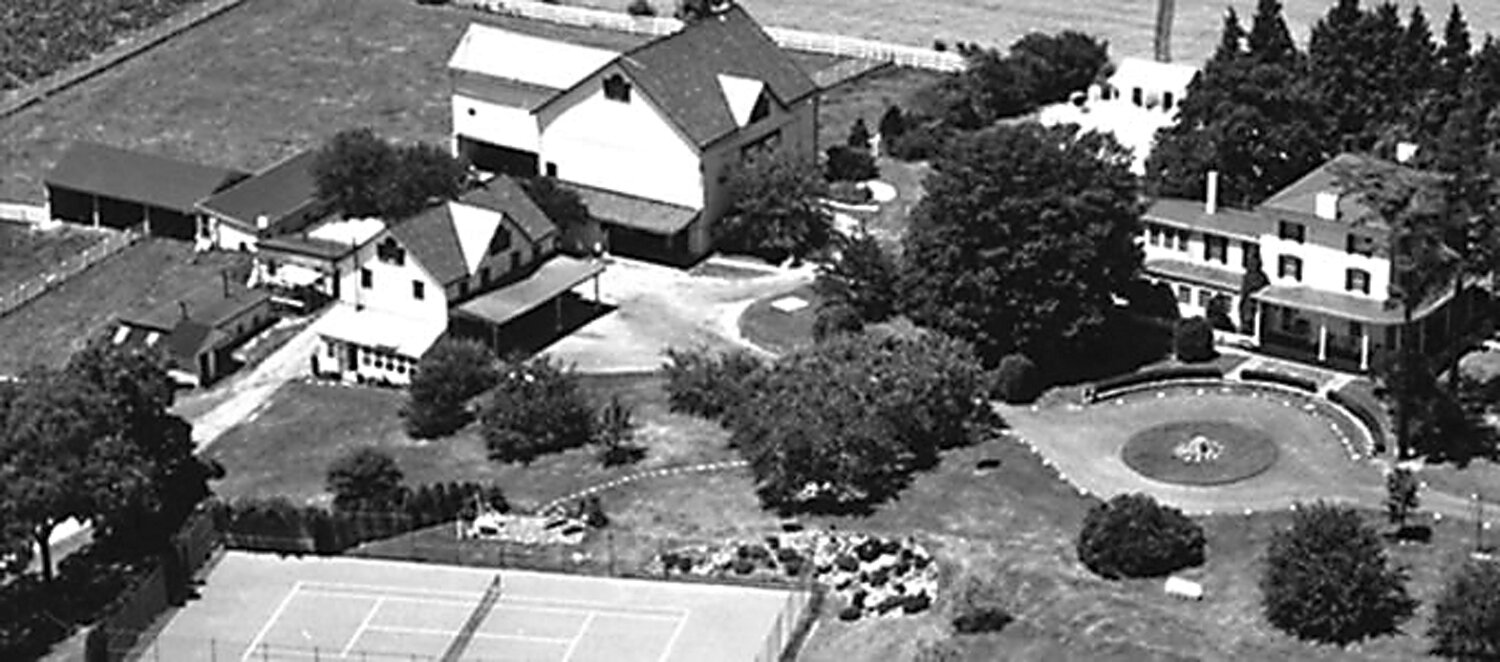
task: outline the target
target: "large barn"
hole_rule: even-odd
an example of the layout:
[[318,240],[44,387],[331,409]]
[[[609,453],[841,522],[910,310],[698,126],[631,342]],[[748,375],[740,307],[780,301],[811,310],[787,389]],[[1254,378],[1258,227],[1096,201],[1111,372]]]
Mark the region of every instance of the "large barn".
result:
[[72,144],[44,179],[52,217],[74,223],[125,229],[144,225],[148,234],[190,240],[197,234],[203,215],[196,207],[198,202],[248,177],[247,173],[172,159],[80,140]]

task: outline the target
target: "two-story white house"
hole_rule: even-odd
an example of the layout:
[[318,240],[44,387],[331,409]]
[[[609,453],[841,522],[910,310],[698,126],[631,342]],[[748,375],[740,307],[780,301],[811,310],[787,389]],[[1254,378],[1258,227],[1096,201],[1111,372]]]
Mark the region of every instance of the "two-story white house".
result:
[[[1156,200],[1146,215],[1143,240],[1147,276],[1174,287],[1183,316],[1203,315],[1214,298],[1223,297],[1230,311],[1241,308],[1240,293],[1250,253],[1258,253],[1268,284],[1251,293],[1249,327],[1236,329],[1267,350],[1348,369],[1369,370],[1384,354],[1410,339],[1425,352],[1443,350],[1455,327],[1467,323],[1468,308],[1455,298],[1461,291],[1458,280],[1418,304],[1412,311],[1412,327],[1405,328],[1406,310],[1391,294],[1391,228],[1338,182],[1341,174],[1371,157],[1343,153],[1248,211],[1216,208],[1215,176],[1211,176],[1206,202],[1171,199]],[[1238,315],[1232,316],[1235,323],[1245,327]]]
[[817,86],[741,7],[731,7],[634,49],[619,53],[524,35],[481,24],[471,24],[451,57],[454,153],[481,169],[517,175],[554,177],[579,193],[594,215],[607,225],[612,250],[656,256],[695,259],[711,250],[714,224],[732,205],[726,184],[733,168],[754,151],[776,146],[810,159],[816,158]]
[[513,180],[498,176],[484,186],[380,230],[337,262],[338,302],[317,324],[321,342],[314,359],[314,373],[349,380],[407,384],[418,360],[450,327],[450,317],[459,316],[497,345],[506,326],[603,271],[602,263],[557,255],[558,229]]

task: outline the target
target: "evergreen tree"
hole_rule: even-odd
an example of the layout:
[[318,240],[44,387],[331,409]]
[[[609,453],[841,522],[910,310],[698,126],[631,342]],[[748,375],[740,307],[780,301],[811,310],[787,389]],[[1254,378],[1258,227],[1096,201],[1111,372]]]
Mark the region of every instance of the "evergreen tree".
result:
[[1437,90],[1435,80],[1439,64],[1437,47],[1433,40],[1431,27],[1420,5],[1414,5],[1409,16],[1398,54],[1399,72],[1402,79],[1401,88],[1406,103],[1394,109],[1401,114],[1395,121],[1430,135],[1429,128],[1434,129],[1441,126],[1440,120],[1433,118],[1432,110],[1438,103]]
[[1282,52],[1278,35],[1286,31],[1279,14],[1257,17],[1260,55],[1240,48],[1242,30],[1233,12],[1227,13],[1220,48],[1191,83],[1175,124],[1161,131],[1147,163],[1148,186],[1154,194],[1194,198],[1203,196],[1207,171],[1221,172],[1221,200],[1228,205],[1250,206],[1326,161],[1328,132],[1319,96],[1306,79],[1300,54]]
[[1302,58],[1301,54],[1297,49],[1284,20],[1282,3],[1278,0],[1258,0],[1256,10],[1247,42],[1249,55],[1258,63],[1295,67],[1300,65]]

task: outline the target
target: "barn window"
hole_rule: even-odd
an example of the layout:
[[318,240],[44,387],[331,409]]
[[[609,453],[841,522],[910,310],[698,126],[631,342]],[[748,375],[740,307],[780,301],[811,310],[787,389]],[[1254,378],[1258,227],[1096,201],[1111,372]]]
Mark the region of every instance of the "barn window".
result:
[[603,82],[603,86],[605,97],[610,100],[629,103],[631,94],[631,85],[621,74],[615,74],[606,78]]
[[378,245],[376,250],[378,259],[382,262],[399,266],[404,265],[405,252],[394,238],[388,237]]
[[373,285],[373,274],[371,270],[367,268],[362,268],[360,273],[361,287],[365,289],[370,289]]
[[425,300],[425,287],[424,283],[418,280],[412,280],[412,294],[415,300]]

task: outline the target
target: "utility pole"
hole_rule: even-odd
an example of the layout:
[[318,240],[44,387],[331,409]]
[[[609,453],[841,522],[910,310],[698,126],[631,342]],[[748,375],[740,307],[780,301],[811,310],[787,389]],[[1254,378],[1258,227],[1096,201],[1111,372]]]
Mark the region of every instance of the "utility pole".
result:
[[1172,61],[1170,45],[1172,25],[1175,11],[1175,0],[1158,0],[1154,39],[1154,59],[1158,62],[1166,63]]

